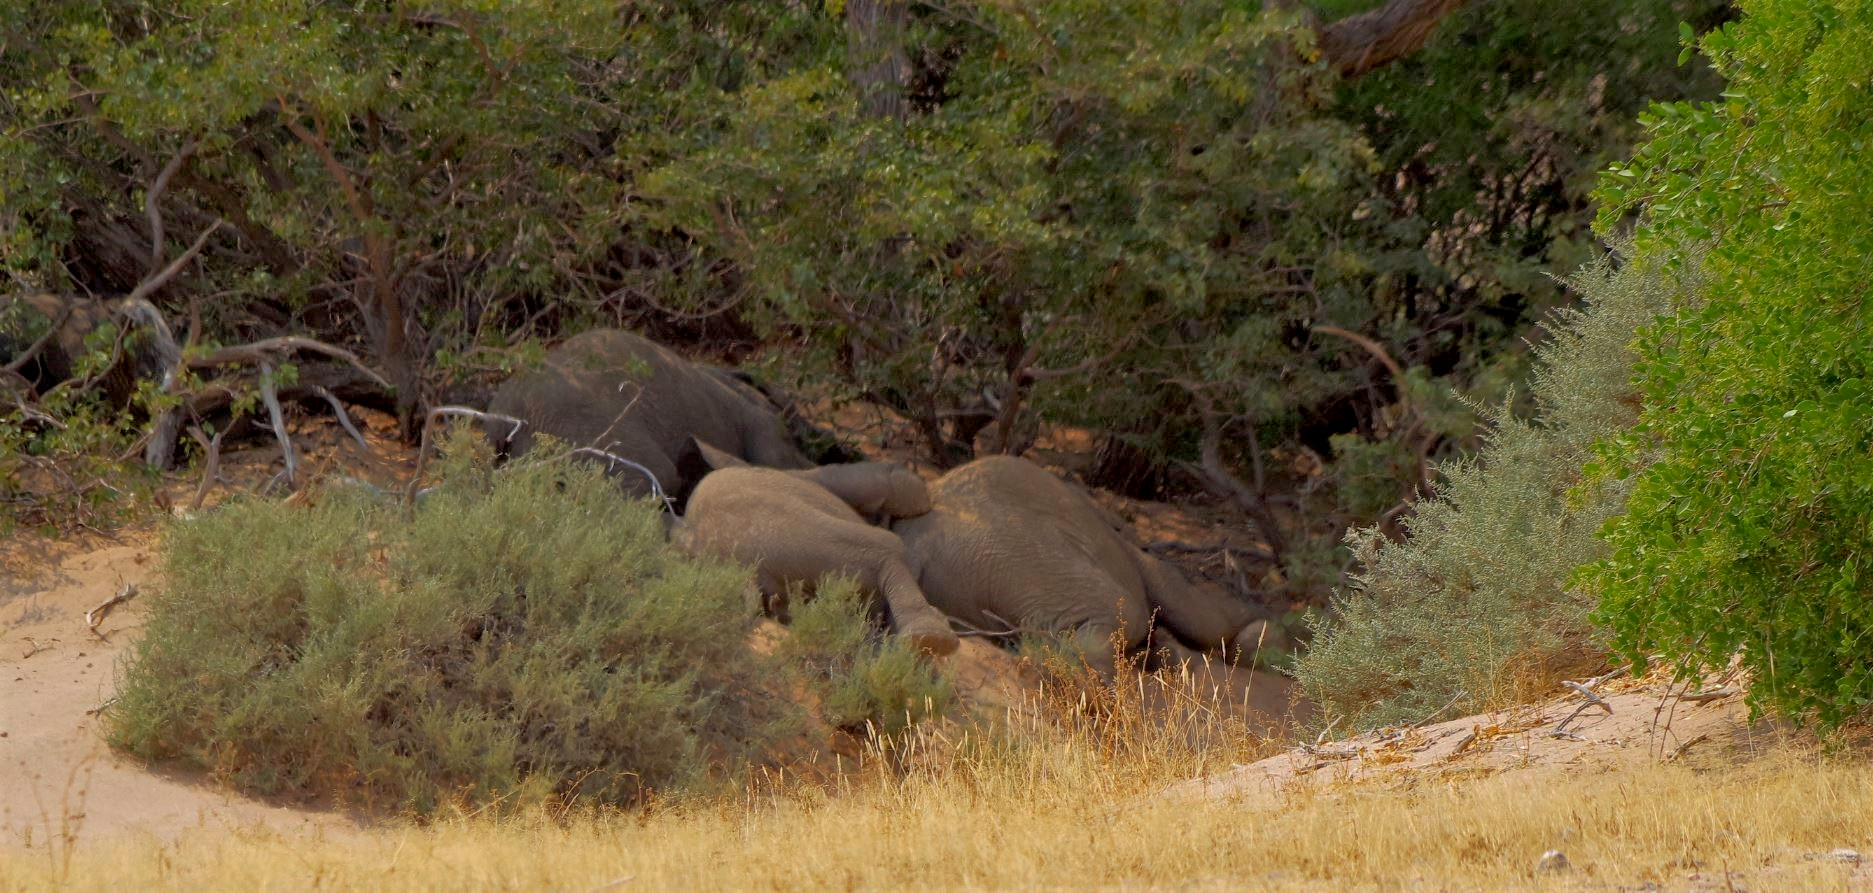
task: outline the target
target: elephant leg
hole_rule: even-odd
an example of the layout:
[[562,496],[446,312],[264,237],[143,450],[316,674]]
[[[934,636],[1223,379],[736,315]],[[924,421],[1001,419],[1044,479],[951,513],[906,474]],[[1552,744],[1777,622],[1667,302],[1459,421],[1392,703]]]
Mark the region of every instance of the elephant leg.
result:
[[1075,628],[1067,638],[1069,646],[1077,652],[1086,665],[1103,679],[1110,681],[1116,676],[1120,645],[1118,633],[1115,628],[1101,624],[1087,624]]
[[764,536],[754,537],[750,531],[743,531],[737,554],[745,561],[757,563],[764,573],[778,579],[810,583],[832,573],[854,577],[867,597],[882,602],[895,633],[909,638],[920,650],[935,656],[955,651],[960,643],[946,617],[930,605],[905,559],[903,542],[890,532],[867,526],[856,519],[819,523],[808,517],[783,524],[772,519],[761,528]]
[[1150,556],[1140,555],[1140,569],[1146,583],[1149,600],[1156,611],[1159,623],[1185,641],[1204,651],[1219,652],[1234,660],[1243,646],[1253,648],[1255,643],[1239,641],[1240,636],[1258,617],[1255,608],[1214,586],[1194,584],[1185,579],[1179,571]]
[[1205,655],[1186,646],[1160,628],[1155,630],[1150,642],[1150,660],[1147,665],[1153,668],[1173,668],[1183,665],[1200,666],[1209,660]]
[[799,474],[825,488],[870,521],[909,518],[929,512],[931,507],[927,485],[909,469],[881,462],[862,462],[839,465],[822,466]]
[[900,556],[892,556],[879,563],[863,582],[872,591],[878,594],[886,605],[895,632],[910,639],[919,650],[932,655],[944,655],[955,651],[961,645],[947,618],[928,603],[912,572]]

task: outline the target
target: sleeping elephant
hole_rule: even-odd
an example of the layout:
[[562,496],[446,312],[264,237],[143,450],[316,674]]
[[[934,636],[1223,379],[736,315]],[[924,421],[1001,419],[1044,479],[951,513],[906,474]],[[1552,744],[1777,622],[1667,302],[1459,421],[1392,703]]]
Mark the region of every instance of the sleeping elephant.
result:
[[[518,428],[504,421],[488,420],[483,427],[501,457],[519,456],[531,448],[536,434],[548,434],[577,447],[590,447],[635,462],[654,474],[663,491],[681,502],[697,481],[680,474],[675,461],[692,435],[752,464],[783,468],[804,468],[812,465],[788,438],[779,411],[765,396],[727,370],[694,363],[639,335],[604,328],[576,335],[549,352],[543,368],[515,376],[502,385],[489,405],[490,413],[522,420]],[[638,472],[616,468],[622,487],[637,493],[650,491]]]
[[892,522],[929,603],[944,613],[977,628],[1068,632],[1095,668],[1111,675],[1115,635],[1127,650],[1144,644],[1156,625],[1195,649],[1220,651],[1231,657],[1254,645],[1256,611],[1218,589],[1190,583],[1178,570],[1139,550],[1119,533],[1122,523],[1073,486],[1025,459],[990,455],[950,471],[930,487],[932,511]]
[[920,650],[934,655],[954,652],[959,643],[946,618],[928,604],[904,558],[903,544],[892,532],[865,522],[861,510],[889,519],[930,508],[922,480],[906,469],[885,463],[867,462],[792,471],[749,466],[702,445],[699,450],[717,468],[701,478],[673,535],[673,543],[688,553],[734,559],[753,567],[764,599],[783,598],[790,584],[810,588],[828,573],[855,578],[861,591],[884,608],[893,631],[911,639]]

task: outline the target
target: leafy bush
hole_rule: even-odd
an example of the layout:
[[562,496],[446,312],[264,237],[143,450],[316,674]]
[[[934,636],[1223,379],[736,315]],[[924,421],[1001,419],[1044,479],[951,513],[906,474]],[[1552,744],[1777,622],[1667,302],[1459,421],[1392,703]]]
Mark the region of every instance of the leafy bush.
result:
[[1395,543],[1374,526],[1348,534],[1363,569],[1350,592],[1337,599],[1338,617],[1319,630],[1314,646],[1298,663],[1298,679],[1326,716],[1347,718],[1357,727],[1419,720],[1443,706],[1484,707],[1516,698],[1524,686],[1544,683],[1577,664],[1600,661],[1605,652],[1588,620],[1592,598],[1564,584],[1574,569],[1605,554],[1594,531],[1623,504],[1625,489],[1612,481],[1568,496],[1598,439],[1629,427],[1636,413],[1630,344],[1636,329],[1673,305],[1674,281],[1655,265],[1631,264],[1617,270],[1609,258],[1569,279],[1585,306],[1555,314],[1553,338],[1539,347],[1533,389],[1537,410],[1531,421],[1496,412],[1496,425],[1477,459],[1444,466],[1445,479],[1405,523],[1409,538]]
[[1730,84],[1715,105],[1657,105],[1646,119],[1653,139],[1604,179],[1602,227],[1614,226],[1629,210],[1640,210],[1640,251],[1673,259],[1690,246],[1712,241],[1701,302],[1646,331],[1640,345],[1645,407],[1638,426],[1607,452],[1607,477],[1630,479],[1628,511],[1605,529],[1612,553],[1582,579],[1602,599],[1598,617],[1614,628],[1618,650],[1636,662],[1656,653],[1688,674],[1738,655],[1754,674],[1753,703],[1832,723],[1864,711],[1873,700],[1873,606],[1867,569],[1873,550],[1873,393],[1873,305],[1868,296],[1867,258],[1873,255],[1873,167],[1864,160],[1872,130],[1873,10],[1862,3],[1750,0],[1742,22],[1705,36],[1701,46]]
[[107,715],[110,741],[140,756],[201,766],[251,792],[329,795],[345,801],[402,805],[422,814],[450,804],[563,802],[622,803],[698,781],[709,764],[753,753],[786,730],[789,704],[764,681],[773,675],[747,645],[746,572],[685,559],[666,546],[659,516],[648,503],[629,501],[594,471],[562,462],[513,465],[496,475],[456,473],[411,516],[358,495],[329,491],[311,508],[244,500],[169,530],[163,547],[167,583],[151,599],[148,627],[123,672],[118,699]]
[[[51,389],[43,398],[36,397],[26,376],[35,370],[28,363],[19,374],[0,370],[0,535],[19,525],[37,526],[50,531],[78,526],[111,527],[145,507],[152,479],[131,462],[141,420],[136,415],[108,404],[102,394],[85,392],[77,383]],[[22,301],[0,300],[0,367],[12,363],[29,346],[47,334],[51,321]],[[82,382],[103,376],[114,358],[118,329],[112,324],[91,332],[86,353],[69,358],[74,376]]]
[[948,680],[901,637],[880,635],[873,623],[870,605],[851,580],[834,579],[819,587],[816,596],[793,609],[789,636],[781,654],[803,671],[820,696],[824,719],[833,727],[882,736],[894,736],[923,721],[945,716],[955,704],[954,692]]

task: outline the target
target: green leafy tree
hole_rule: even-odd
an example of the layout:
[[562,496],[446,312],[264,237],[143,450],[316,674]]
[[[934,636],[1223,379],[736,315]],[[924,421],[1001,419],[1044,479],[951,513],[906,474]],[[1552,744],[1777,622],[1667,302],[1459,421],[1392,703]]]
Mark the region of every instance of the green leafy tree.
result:
[[1648,330],[1640,343],[1645,406],[1637,428],[1607,451],[1605,474],[1633,478],[1628,510],[1605,529],[1613,554],[1583,577],[1601,599],[1599,617],[1614,629],[1620,650],[1636,661],[1658,654],[1687,674],[1740,657],[1754,675],[1754,702],[1832,723],[1864,711],[1873,695],[1873,605],[1868,598],[1867,556],[1873,553],[1873,417],[1868,407],[1873,348],[1865,258],[1873,253],[1873,169],[1862,158],[1873,129],[1872,59],[1873,11],[1859,3],[1749,0],[1742,21],[1704,36],[1700,46],[1729,82],[1722,102],[1658,105],[1644,118],[1652,139],[1604,177],[1601,225],[1610,229],[1637,211],[1640,252],[1671,259],[1708,243],[1700,301]]
[[[602,2],[595,0],[252,3],[27,0],[0,11],[0,235],[14,276],[58,290],[127,291],[206,231],[205,251],[158,299],[172,314],[198,310],[208,342],[307,331],[373,355],[410,421],[427,385],[511,367],[513,341],[608,323],[781,347],[783,365],[820,394],[885,402],[915,424],[933,458],[955,463],[978,451],[1020,451],[1049,426],[1080,425],[1161,473],[1176,462],[1250,514],[1277,552],[1323,553],[1348,523],[1399,517],[1437,459],[1474,445],[1475,418],[1450,390],[1494,399],[1524,370],[1518,336],[1557,293],[1532,270],[1581,250],[1583,174],[1640,97],[1700,90],[1697,72],[1672,69],[1669,22],[1718,15],[1715,2],[1597,0],[1559,16],[1539,4],[1396,0],[1384,3],[1126,2]],[[1318,480],[1289,472],[1310,449],[1330,465]]]
[[[611,107],[585,98],[630,69],[611,65],[622,29],[616,4],[567,0],[497,3],[147,3],[99,1],[10,3],[0,14],[0,81],[0,202],[9,269],[59,287],[123,292],[164,265],[193,234],[225,221],[193,291],[218,295],[202,309],[221,335],[298,317],[307,325],[362,337],[394,386],[407,419],[419,395],[420,373],[444,333],[454,333],[455,348],[504,318],[499,294],[563,286],[574,263],[606,248],[619,184],[602,176],[607,146],[594,136],[615,125]],[[472,268],[477,281],[467,286],[456,278]]]

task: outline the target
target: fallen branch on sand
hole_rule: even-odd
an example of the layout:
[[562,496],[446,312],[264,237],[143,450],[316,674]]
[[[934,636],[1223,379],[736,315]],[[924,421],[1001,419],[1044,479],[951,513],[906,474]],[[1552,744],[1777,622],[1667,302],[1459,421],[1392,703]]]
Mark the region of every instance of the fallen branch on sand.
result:
[[1626,675],[1629,668],[1622,667],[1583,682],[1562,681],[1561,685],[1581,695],[1587,700],[1567,717],[1557,724],[1554,730],[1549,733],[1549,737],[1568,737],[1567,726],[1589,708],[1597,706],[1610,716],[1613,712],[1611,705],[1592,690],[1604,682]]
[[138,594],[138,590],[135,584],[125,583],[116,594],[85,613],[84,618],[88,629],[93,633],[102,637],[102,633],[98,633],[98,626],[114,608],[135,598]]

